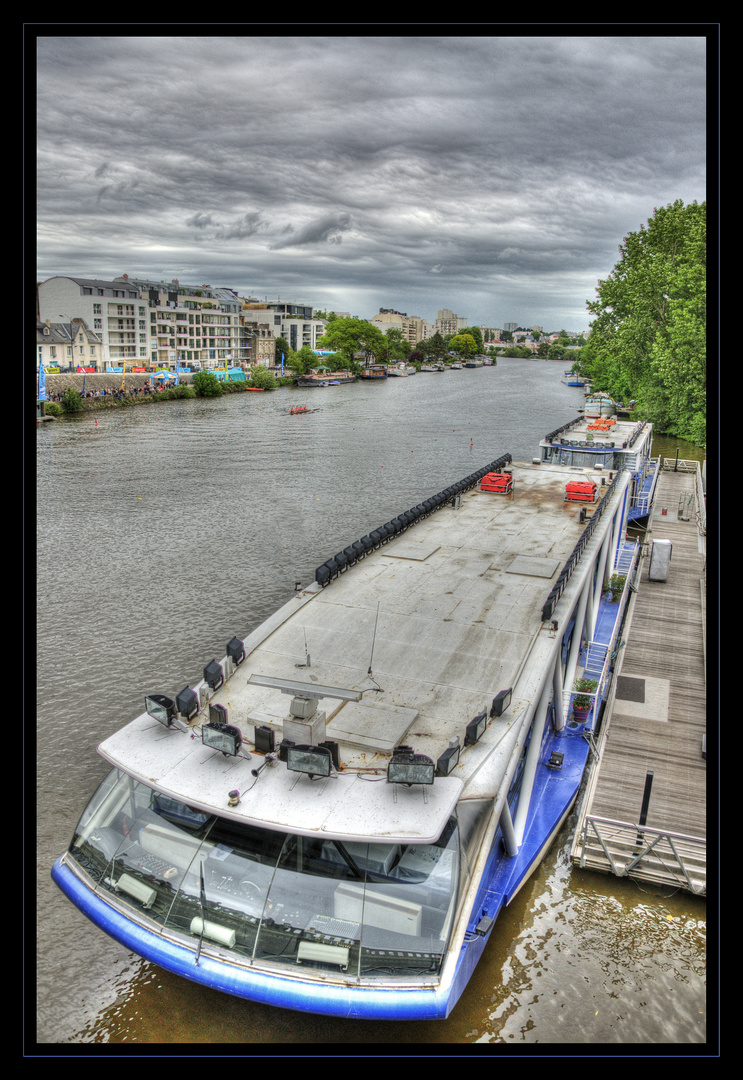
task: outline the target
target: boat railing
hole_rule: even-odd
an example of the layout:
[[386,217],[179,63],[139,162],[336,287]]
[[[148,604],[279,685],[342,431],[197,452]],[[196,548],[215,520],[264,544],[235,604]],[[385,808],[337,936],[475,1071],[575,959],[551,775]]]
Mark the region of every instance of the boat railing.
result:
[[640,511],[642,516],[647,515],[652,505],[660,471],[660,459],[649,459],[646,468],[646,474],[652,471],[653,475],[652,481],[650,487],[647,491],[641,491],[640,495],[633,496],[631,502],[632,508]]
[[682,834],[637,823],[630,823],[587,815],[576,848],[579,852],[578,865],[583,868],[610,871],[617,876],[644,880],[659,885],[673,884],[697,895],[706,895],[706,839]]
[[566,689],[563,693],[563,713],[566,718],[571,715],[575,698],[579,696],[590,699],[592,720],[591,727],[596,728],[597,707],[602,699],[609,674],[612,655],[609,644],[593,641],[588,644],[585,651],[581,677],[596,681],[596,691],[590,692]]

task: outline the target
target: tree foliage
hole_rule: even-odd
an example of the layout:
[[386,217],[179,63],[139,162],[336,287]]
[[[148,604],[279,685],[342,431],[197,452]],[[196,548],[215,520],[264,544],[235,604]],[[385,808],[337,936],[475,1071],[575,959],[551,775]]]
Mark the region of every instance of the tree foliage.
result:
[[447,344],[440,332],[436,331],[430,338],[418,344],[417,349],[423,353],[427,359],[434,360],[439,360],[445,358],[447,351]]
[[81,411],[83,406],[82,402],[82,398],[80,394],[75,388],[70,386],[66,388],[62,396],[61,401],[64,411],[71,413]]
[[469,333],[463,332],[451,337],[449,341],[449,348],[461,356],[468,357],[475,355],[477,351],[477,343],[475,338]]
[[202,397],[216,397],[222,395],[222,386],[214,373],[210,371],[202,371],[195,373],[192,379],[192,384],[197,396]]
[[251,368],[250,381],[253,386],[265,389],[275,389],[278,384],[275,375],[265,366],[261,364],[256,364]]
[[582,374],[589,376],[597,389],[605,389],[619,401],[635,400],[638,416],[653,420],[659,430],[703,445],[706,440],[706,203],[685,205],[680,200],[656,210],[646,225],[625,237],[619,249],[621,258],[607,279],[597,284],[597,299],[586,305],[595,318],[587,345],[581,350],[577,366]]
[[342,354],[347,363],[353,363],[357,354],[363,354],[365,359],[380,358],[383,354],[387,344],[386,340],[380,329],[367,321],[356,318],[346,318],[336,317],[328,321],[326,332],[318,341],[319,348],[328,348]]

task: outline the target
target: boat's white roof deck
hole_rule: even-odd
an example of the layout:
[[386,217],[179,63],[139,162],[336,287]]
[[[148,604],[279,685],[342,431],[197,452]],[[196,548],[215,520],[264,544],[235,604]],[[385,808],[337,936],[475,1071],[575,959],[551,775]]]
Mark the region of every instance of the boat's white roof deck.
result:
[[[290,831],[322,832],[351,839],[370,837],[430,841],[438,835],[466,783],[477,793],[477,778],[492,795],[496,757],[506,769],[518,723],[545,673],[547,660],[560,643],[541,619],[542,605],[586,526],[580,519],[581,504],[565,500],[565,483],[577,479],[606,480],[605,472],[514,463],[514,489],[508,496],[474,490],[462,496],[460,508],[445,506],[356,564],[321,590],[317,585],[297,594],[273,619],[270,635],[261,627],[246,640],[248,655],[211,701],[225,705],[229,723],[241,729],[245,749],[252,753],[255,726],[270,725],[279,744],[292,696],[248,681],[253,674],[363,692],[359,702],[322,697],[318,708],[326,714],[325,738],[340,743],[341,771],[322,781],[288,771],[283,763],[264,769],[256,781],[251,771],[263,762],[263,756],[228,758],[180,730],[167,730],[146,714],[104,743],[99,751],[113,764],[185,802]],[[456,772],[423,789],[386,784],[384,771],[393,747],[404,743],[435,761],[457,736],[462,744],[467,723],[490,706],[496,693],[514,687],[513,704],[501,719],[491,719],[486,737],[462,753]],[[228,810],[228,791],[240,791],[239,807]],[[209,720],[206,707],[193,726]],[[599,545],[603,524],[590,541]],[[377,766],[379,774],[357,771]]]

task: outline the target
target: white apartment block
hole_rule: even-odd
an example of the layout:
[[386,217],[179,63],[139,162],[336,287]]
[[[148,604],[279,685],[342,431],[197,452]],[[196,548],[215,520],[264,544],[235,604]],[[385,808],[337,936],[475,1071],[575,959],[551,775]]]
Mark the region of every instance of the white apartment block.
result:
[[69,323],[80,319],[100,338],[101,348],[95,364],[97,370],[102,371],[109,366],[118,366],[124,361],[133,366],[143,366],[148,362],[149,346],[147,306],[141,299],[135,286],[120,282],[62,276],[56,276],[40,284],[38,289],[39,317],[42,324]]
[[101,353],[95,365],[98,371],[120,366],[175,369],[178,364],[199,368],[212,368],[248,362],[250,354],[241,320],[241,301],[232,290],[130,278],[126,275],[114,281],[60,276],[49,279],[39,285],[39,315],[42,322],[69,322],[81,318],[101,340]]
[[149,366],[174,370],[179,362],[183,366],[199,369],[209,369],[246,364],[250,358],[241,319],[242,302],[233,290],[202,285],[183,285],[177,279],[169,282],[130,278],[126,275],[120,280],[134,285],[147,304],[149,327]]
[[247,300],[243,305],[243,317],[246,323],[251,322],[256,325],[270,327],[274,338],[284,338],[292,351],[297,352],[306,346],[315,351],[319,350],[318,341],[326,331],[327,320],[314,317],[312,307],[307,305],[284,303],[277,301],[267,301],[263,303]]

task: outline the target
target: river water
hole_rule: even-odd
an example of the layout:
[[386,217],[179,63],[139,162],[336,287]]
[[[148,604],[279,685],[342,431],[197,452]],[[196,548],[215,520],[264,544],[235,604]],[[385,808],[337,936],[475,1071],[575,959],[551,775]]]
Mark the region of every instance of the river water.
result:
[[[537,455],[539,438],[577,416],[584,392],[561,384],[562,364],[503,358],[497,366],[312,390],[288,389],[107,410],[40,425],[37,430],[37,950],[36,1053],[55,1053],[55,1047],[128,1045],[142,1053],[156,1046],[232,1044],[233,1053],[314,1053],[391,1054],[463,1052],[492,1051],[643,1053],[704,1054],[708,1030],[706,952],[706,903],[685,893],[658,890],[572,868],[568,854],[574,822],[568,821],[540,868],[502,915],[470,985],[447,1021],[396,1024],[310,1016],[224,996],[151,966],[102,934],[51,883],[50,865],[67,847],[83,807],[108,768],[94,751],[101,740],[140,713],[145,693],[174,693],[201,678],[205,663],[223,657],[228,640],[245,635],[314,576],[315,567],[359,536],[506,452],[527,462]],[[299,416],[287,414],[298,403],[314,410]],[[678,440],[682,457],[698,456]]]

